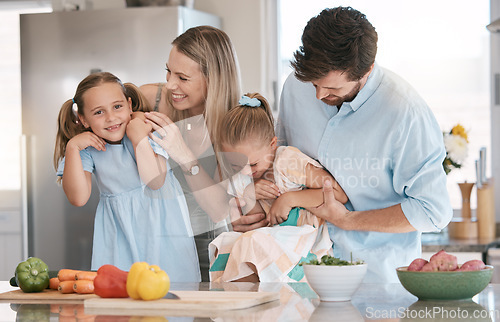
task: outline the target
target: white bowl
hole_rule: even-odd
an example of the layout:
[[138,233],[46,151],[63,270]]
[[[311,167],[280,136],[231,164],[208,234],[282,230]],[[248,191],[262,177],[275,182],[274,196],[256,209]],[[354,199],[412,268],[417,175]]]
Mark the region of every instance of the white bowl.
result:
[[304,264],[303,266],[305,275],[308,282],[311,287],[319,296],[321,301],[349,301],[360,285],[367,271],[367,263],[362,264],[342,266],[330,265],[314,265]]
[[364,322],[365,320],[358,309],[353,306],[352,302],[348,301],[340,302],[327,302],[323,301],[316,307],[308,321],[311,322],[338,321],[360,322]]

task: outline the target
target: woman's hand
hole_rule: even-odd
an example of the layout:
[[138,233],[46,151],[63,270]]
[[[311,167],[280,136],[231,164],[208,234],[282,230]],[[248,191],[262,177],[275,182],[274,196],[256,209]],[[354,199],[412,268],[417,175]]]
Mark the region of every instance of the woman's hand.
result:
[[75,136],[69,140],[66,146],[66,150],[76,149],[79,151],[81,151],[90,146],[91,146],[100,151],[104,151],[106,150],[105,146],[106,142],[101,138],[90,131],[86,131]]
[[256,179],[254,182],[255,196],[256,200],[269,199],[275,199],[279,197],[280,196],[280,192],[278,187],[272,182],[268,180],[262,179]]
[[280,224],[288,219],[289,213],[293,207],[289,202],[288,198],[286,193],[285,193],[274,201],[269,211],[268,215],[268,219],[271,225],[272,226]]
[[180,165],[188,164],[197,159],[196,158],[186,144],[179,129],[173,121],[164,114],[157,112],[145,112],[146,122],[152,125],[152,129],[162,137],[160,138],[150,132],[149,137],[165,149],[170,157]]

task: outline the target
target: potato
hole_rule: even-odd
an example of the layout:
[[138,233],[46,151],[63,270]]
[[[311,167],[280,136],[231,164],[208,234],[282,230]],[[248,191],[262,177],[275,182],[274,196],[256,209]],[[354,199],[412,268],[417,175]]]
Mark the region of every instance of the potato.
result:
[[420,271],[423,267],[424,265],[428,263],[428,261],[422,258],[417,258],[411,262],[407,269],[409,271]]
[[430,263],[433,263],[433,268],[438,271],[452,271],[457,269],[458,268],[456,256],[447,253],[443,250],[442,250],[430,257]]
[[427,271],[439,271],[439,268],[437,263],[435,262],[429,262],[425,264],[420,271],[424,272]]
[[460,271],[475,271],[480,270],[485,268],[485,264],[483,261],[479,260],[471,260],[464,263],[460,266],[461,267],[455,270]]
[[480,260],[471,260],[464,263],[460,266],[457,265],[457,260],[456,256],[447,253],[443,250],[442,250],[432,255],[429,261],[422,258],[418,258],[412,261],[408,267],[406,271],[420,271],[425,272],[448,271],[474,271],[481,270],[485,268],[485,263]]

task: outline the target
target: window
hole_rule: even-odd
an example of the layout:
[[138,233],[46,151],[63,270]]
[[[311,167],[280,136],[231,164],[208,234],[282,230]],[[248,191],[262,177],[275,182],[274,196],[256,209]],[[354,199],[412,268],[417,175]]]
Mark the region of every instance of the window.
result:
[[0,4],[0,39],[2,39],[2,50],[0,50],[0,97],[2,97],[1,107],[0,128],[0,166],[0,190],[19,190],[21,183],[20,152],[21,122],[21,90],[19,14],[24,13],[47,12],[51,11],[50,1],[2,1]]
[[[485,26],[490,22],[489,0],[465,1],[442,0],[438,1],[424,0],[391,0],[311,1],[304,5],[303,1],[291,0],[282,1],[280,2],[281,24],[280,28],[281,54],[281,63],[280,88],[286,78],[291,71],[290,64],[294,51],[299,48],[301,34],[308,20],[319,13],[325,8],[335,6],[350,6],[364,13],[376,29],[379,36],[377,62],[382,66],[395,72],[412,84],[432,109],[443,131],[449,131],[456,123],[460,123],[469,131],[469,156],[462,168],[451,172],[448,176],[448,189],[453,208],[457,209],[461,208],[461,196],[457,182],[476,182],[474,161],[479,157],[479,149],[484,146],[490,151],[490,135],[489,34]],[[470,204],[475,207],[475,192]]]

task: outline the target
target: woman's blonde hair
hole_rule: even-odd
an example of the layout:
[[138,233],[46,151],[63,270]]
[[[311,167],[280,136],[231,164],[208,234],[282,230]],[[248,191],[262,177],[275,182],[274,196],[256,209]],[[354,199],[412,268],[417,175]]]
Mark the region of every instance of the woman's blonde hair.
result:
[[[84,105],[83,94],[88,90],[104,83],[115,83],[120,85],[126,98],[131,98],[132,104],[132,111],[141,111],[145,112],[151,110],[147,100],[141,92],[138,87],[131,83],[127,83],[123,84],[119,78],[108,72],[100,72],[89,75],[79,83],[75,94],[73,98],[66,101],[61,108],[58,117],[58,126],[53,161],[55,169],[57,170],[59,163],[65,155],[66,146],[70,139],[77,135],[86,131],[91,131],[91,129],[83,127],[77,115],[83,115]],[[75,105],[76,110],[73,109]]]
[[[210,26],[197,26],[189,29],[175,39],[172,43],[176,48],[180,52],[199,64],[202,73],[207,83],[207,93],[204,114],[203,113],[212,142],[218,137],[218,133],[222,119],[228,110],[232,107],[236,105],[240,94],[240,77],[236,53],[228,36],[224,31]],[[172,107],[171,95],[168,95],[168,114],[174,122],[184,119],[188,117],[187,111],[179,111]]]

